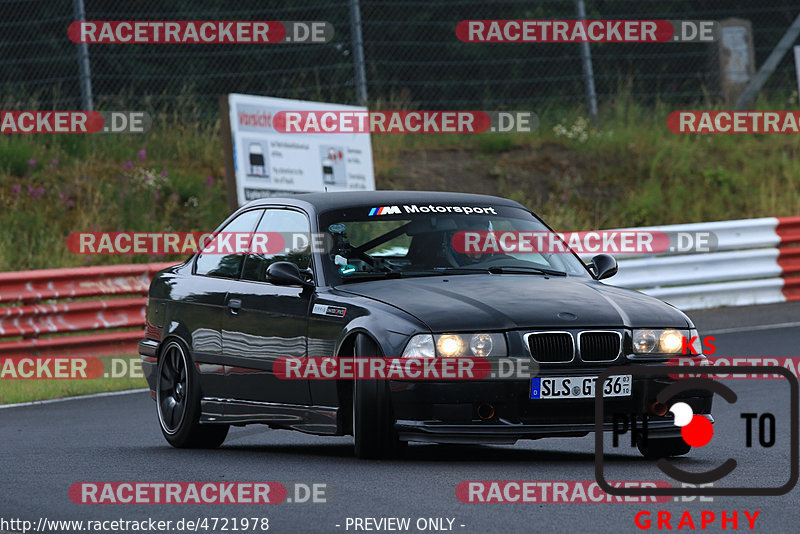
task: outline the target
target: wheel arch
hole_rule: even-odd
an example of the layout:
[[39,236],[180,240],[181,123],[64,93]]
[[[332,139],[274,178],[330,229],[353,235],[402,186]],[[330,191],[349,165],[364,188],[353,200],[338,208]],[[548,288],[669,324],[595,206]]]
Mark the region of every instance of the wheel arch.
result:
[[[345,379],[337,380],[336,390],[340,413],[342,414],[342,423],[340,429],[340,433],[345,434],[352,434],[352,416],[348,408],[350,407],[353,399],[353,380]],[[338,345],[335,355],[336,358],[351,356],[355,356],[355,347],[356,341],[359,335],[363,335],[369,338],[375,345],[382,354],[384,354],[384,350],[379,342],[373,334],[365,328],[361,327],[357,327],[348,331],[344,336]]]
[[164,327],[162,338],[159,344],[159,356],[160,358],[161,347],[171,338],[177,338],[184,344],[184,348],[187,350],[189,355],[191,355],[192,337],[188,327],[183,322],[172,320]]

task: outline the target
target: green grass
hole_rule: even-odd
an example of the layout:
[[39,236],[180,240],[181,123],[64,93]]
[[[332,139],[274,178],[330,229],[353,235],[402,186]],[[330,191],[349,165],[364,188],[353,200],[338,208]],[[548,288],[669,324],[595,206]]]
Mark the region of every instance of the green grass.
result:
[[[93,379],[0,379],[0,404],[7,404],[98,393],[148,387],[145,380],[141,375],[141,365],[136,365],[139,361],[139,356],[118,356],[116,357],[101,357],[105,371],[111,375],[115,374],[112,360],[127,361],[127,369],[131,369],[131,361],[135,365],[136,373],[134,377],[120,378],[104,377]],[[117,363],[118,374],[122,374],[122,364]]]
[[0,271],[154,261],[165,261],[181,258],[137,256],[77,256],[66,250],[66,238],[73,231],[202,231],[213,229],[227,213],[221,148],[218,123],[191,126],[178,123],[163,124],[145,135],[62,135],[0,136],[0,245]]
[[[388,183],[394,190],[403,188],[402,168],[396,162],[411,158],[416,150],[455,147],[463,148],[475,161],[484,161],[484,176],[487,181],[497,181],[496,193],[525,203],[558,230],[576,230],[679,223],[800,214],[800,147],[795,136],[774,134],[700,135],[681,135],[670,132],[666,126],[666,116],[674,109],[663,105],[648,108],[626,101],[603,108],[596,123],[589,122],[577,111],[552,111],[541,119],[539,130],[531,134],[402,136],[373,136],[378,186]],[[776,109],[797,108],[792,101],[764,102],[755,109]],[[530,155],[524,165],[505,157],[526,150]],[[530,170],[530,182],[523,184],[507,178]],[[701,105],[686,109],[705,109]]]

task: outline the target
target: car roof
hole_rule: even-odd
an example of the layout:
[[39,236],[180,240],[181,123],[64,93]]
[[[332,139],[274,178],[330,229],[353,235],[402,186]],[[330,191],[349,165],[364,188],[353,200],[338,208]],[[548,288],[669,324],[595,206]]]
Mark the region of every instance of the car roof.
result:
[[466,204],[520,207],[527,209],[517,202],[500,197],[468,193],[432,191],[407,191],[386,190],[382,191],[354,191],[301,193],[296,195],[280,197],[270,197],[249,202],[246,206],[249,208],[279,204],[297,205],[303,203],[310,205],[318,212],[341,208],[364,206],[379,206],[393,204]]

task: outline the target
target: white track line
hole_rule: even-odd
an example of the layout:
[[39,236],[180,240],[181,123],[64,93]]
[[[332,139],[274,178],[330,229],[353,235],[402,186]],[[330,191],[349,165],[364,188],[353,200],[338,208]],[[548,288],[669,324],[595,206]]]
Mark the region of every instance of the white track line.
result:
[[0,405],[0,409],[14,408],[21,407],[42,405],[62,402],[74,400],[88,399],[126,395],[129,394],[140,393],[150,391],[146,388],[142,388],[138,389],[126,390],[75,396],[53,399],[39,400],[13,404]]
[[720,329],[704,331],[700,332],[704,335],[709,334],[719,334],[736,333],[746,331],[766,330],[787,328],[800,327],[800,322],[789,322],[787,323],[782,323],[762,325],[746,326],[735,328]]

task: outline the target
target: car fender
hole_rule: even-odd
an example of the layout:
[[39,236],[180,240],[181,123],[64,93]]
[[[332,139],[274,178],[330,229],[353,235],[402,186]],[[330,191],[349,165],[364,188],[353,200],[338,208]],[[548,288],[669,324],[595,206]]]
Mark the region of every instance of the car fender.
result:
[[358,314],[344,326],[337,339],[334,353],[338,356],[346,352],[358,333],[363,333],[373,339],[385,357],[400,357],[407,341],[412,336],[419,333],[430,333],[430,329],[423,323],[410,314],[375,301],[364,299],[358,299],[367,301],[361,303],[362,313]]

